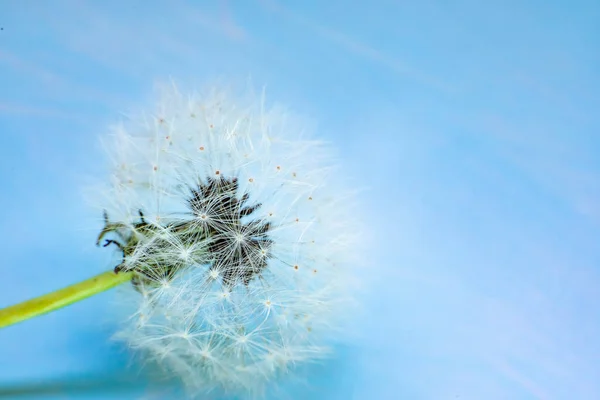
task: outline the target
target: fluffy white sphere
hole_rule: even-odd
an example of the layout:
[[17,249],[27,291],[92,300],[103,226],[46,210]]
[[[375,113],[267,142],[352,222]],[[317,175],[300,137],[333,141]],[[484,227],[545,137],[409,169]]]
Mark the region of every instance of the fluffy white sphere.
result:
[[220,89],[187,97],[172,88],[162,92],[157,109],[115,128],[103,141],[111,162],[111,181],[100,188],[100,207],[106,211],[107,224],[100,238],[122,250],[124,257],[119,269],[137,273],[130,291],[136,295],[136,312],[118,336],[134,349],[139,349],[198,392],[219,388],[229,391],[260,392],[268,382],[289,371],[296,364],[326,357],[351,311],[355,277],[356,229],[352,192],[342,187],[347,176],[334,167],[330,149],[320,142],[303,138],[302,131],[281,109],[266,109],[262,97],[247,100],[233,99]]

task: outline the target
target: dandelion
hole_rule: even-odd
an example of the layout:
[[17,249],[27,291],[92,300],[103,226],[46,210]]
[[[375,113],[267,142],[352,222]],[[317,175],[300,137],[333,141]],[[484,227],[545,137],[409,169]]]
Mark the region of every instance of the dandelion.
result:
[[186,97],[173,87],[163,91],[157,108],[115,128],[103,141],[110,160],[110,179],[95,188],[94,202],[103,213],[105,219],[96,244],[116,250],[122,259],[112,272],[102,275],[107,283],[89,283],[84,296],[132,280],[121,304],[131,312],[116,337],[184,382],[194,394],[216,389],[240,393],[261,393],[268,383],[288,373],[298,364],[318,360],[328,355],[352,309],[355,274],[356,225],[351,192],[343,189],[346,176],[334,166],[330,149],[324,143],[304,138],[293,119],[277,107],[267,109],[263,98],[248,101],[231,98],[225,91],[215,90]]

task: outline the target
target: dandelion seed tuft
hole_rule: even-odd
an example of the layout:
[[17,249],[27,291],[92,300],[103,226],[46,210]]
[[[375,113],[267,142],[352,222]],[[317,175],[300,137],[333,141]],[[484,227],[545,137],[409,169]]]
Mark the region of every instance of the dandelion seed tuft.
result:
[[220,89],[187,97],[172,87],[162,93],[157,109],[121,124],[103,139],[111,165],[111,179],[99,188],[98,205],[105,213],[105,227],[99,236],[124,257],[117,269],[136,273],[129,291],[135,294],[135,308],[117,337],[182,380],[192,392],[201,393],[216,389],[232,392],[261,393],[270,382],[290,372],[296,364],[325,358],[350,313],[354,290],[356,239],[359,233],[353,223],[351,187],[343,189],[343,171],[336,171],[330,148],[321,142],[304,138],[302,131],[283,110],[266,107],[263,98],[248,101],[230,97]]

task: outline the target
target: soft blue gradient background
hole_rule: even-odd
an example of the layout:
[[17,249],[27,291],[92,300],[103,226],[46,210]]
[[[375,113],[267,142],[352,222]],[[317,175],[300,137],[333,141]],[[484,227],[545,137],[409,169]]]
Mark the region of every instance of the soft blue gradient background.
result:
[[[311,389],[297,389],[293,399],[459,399],[463,400],[600,399],[600,4],[596,1],[430,1],[270,1],[4,1],[0,1],[0,128],[0,307],[43,293],[112,267],[107,253],[92,246],[101,222],[82,201],[81,188],[103,168],[96,137],[123,112],[147,102],[156,78],[202,84],[214,78],[244,82],[249,75],[256,86],[266,84],[270,99],[282,102],[317,121],[320,135],[337,143],[348,173],[357,177],[357,185],[370,187],[362,210],[378,238],[367,256],[376,285],[368,300],[363,336],[356,347],[340,348],[338,359],[309,371]],[[128,373],[129,356],[107,341],[114,326],[107,312],[109,293],[52,314],[0,331],[0,394],[38,383],[70,381],[62,393],[45,396],[36,392],[25,398],[148,399],[172,398],[165,389]]]

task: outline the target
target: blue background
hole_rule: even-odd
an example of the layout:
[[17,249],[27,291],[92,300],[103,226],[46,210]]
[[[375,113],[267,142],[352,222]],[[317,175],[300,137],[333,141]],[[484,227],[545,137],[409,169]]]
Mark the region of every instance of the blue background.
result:
[[[196,87],[213,80],[266,86],[269,97],[316,121],[319,135],[336,143],[346,170],[366,192],[362,209],[376,238],[367,256],[374,283],[357,345],[339,348],[337,359],[309,370],[309,388],[296,388],[294,399],[599,399],[600,395],[600,81],[600,3],[593,1],[490,0],[420,1],[272,1],[61,1],[3,0],[0,7],[0,308],[88,277],[112,266],[110,256],[92,245],[101,223],[82,199],[81,189],[104,171],[96,138],[125,111],[148,103],[154,81],[172,78]],[[116,326],[110,317],[111,292],[68,308],[0,331],[0,398],[24,398],[169,399],[168,389],[127,368],[131,357],[107,340]]]

